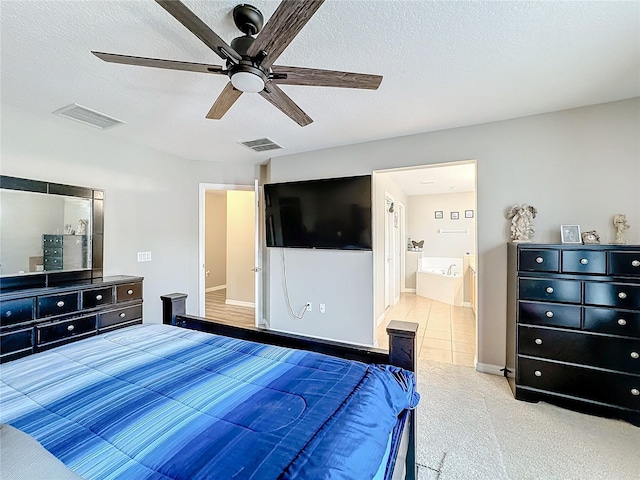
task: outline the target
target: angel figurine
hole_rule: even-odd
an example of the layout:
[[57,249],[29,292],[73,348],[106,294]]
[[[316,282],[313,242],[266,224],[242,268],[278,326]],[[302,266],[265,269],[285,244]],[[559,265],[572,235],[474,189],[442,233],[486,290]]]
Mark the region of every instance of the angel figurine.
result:
[[511,238],[514,243],[530,243],[535,230],[532,224],[532,219],[536,217],[537,211],[533,206],[523,204],[514,206],[508,211],[507,218],[512,220],[511,229]]
[[613,218],[613,224],[616,229],[616,235],[615,244],[626,244],[625,231],[631,227],[627,223],[626,214],[616,214]]

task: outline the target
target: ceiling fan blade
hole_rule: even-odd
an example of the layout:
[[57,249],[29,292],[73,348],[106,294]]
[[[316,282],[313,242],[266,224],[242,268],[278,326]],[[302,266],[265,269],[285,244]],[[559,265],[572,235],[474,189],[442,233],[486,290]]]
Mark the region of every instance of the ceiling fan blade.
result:
[[383,78],[382,76],[375,75],[307,68],[284,66],[277,66],[275,65],[271,67],[274,74],[286,74],[287,78],[281,79],[276,77],[272,81],[279,84],[334,87],[347,88],[370,89],[374,90],[378,88]]
[[223,59],[229,59],[236,63],[241,59],[240,55],[182,3],[177,0],[156,0],[156,2],[211,49]]
[[92,51],[95,56],[106,62],[149,67],[161,68],[175,70],[190,71],[202,73],[219,74],[227,74],[222,66],[197,63],[168,60],[124,55],[107,53]]
[[209,119],[221,119],[224,115],[240,96],[243,92],[235,89],[229,81],[206,116]]
[[297,104],[280,89],[277,85],[272,82],[271,81],[261,93],[259,94],[301,126],[306,126],[314,121],[304,112],[300,108]]
[[252,57],[262,51],[266,51],[268,55],[261,65],[266,68],[270,67],[320,7],[325,0],[283,0],[248,50],[247,54]]

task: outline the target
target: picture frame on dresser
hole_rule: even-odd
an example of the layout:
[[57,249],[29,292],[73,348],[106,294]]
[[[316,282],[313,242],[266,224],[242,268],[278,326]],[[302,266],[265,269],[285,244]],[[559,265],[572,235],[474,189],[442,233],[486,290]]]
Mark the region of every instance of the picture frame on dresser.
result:
[[581,244],[582,240],[580,232],[580,225],[561,225],[561,240],[562,244]]

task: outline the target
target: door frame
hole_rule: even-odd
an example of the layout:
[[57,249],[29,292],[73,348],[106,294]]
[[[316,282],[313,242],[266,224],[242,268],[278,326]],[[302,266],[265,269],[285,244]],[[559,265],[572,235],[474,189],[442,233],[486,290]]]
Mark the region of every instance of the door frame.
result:
[[[204,317],[206,313],[206,276],[205,253],[205,247],[204,236],[206,219],[205,218],[205,195],[207,190],[230,191],[255,191],[255,185],[225,184],[199,183],[199,206],[198,251],[198,315]],[[260,298],[254,298],[256,311],[258,311]],[[257,230],[254,234],[258,236]]]

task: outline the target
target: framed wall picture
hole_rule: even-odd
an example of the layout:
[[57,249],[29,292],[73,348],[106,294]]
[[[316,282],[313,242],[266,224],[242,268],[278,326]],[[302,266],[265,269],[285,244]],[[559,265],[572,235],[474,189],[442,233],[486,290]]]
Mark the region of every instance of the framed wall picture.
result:
[[435,211],[435,219],[443,219],[443,211]]
[[459,219],[459,212],[455,211],[454,213],[453,210],[450,214],[450,218],[453,219]]
[[465,218],[473,218],[474,216],[474,210],[465,210]]
[[582,242],[579,225],[561,225],[561,240],[563,244],[581,244]]

